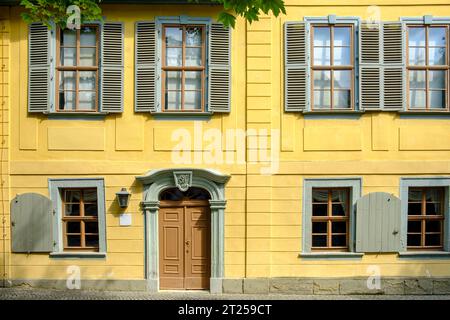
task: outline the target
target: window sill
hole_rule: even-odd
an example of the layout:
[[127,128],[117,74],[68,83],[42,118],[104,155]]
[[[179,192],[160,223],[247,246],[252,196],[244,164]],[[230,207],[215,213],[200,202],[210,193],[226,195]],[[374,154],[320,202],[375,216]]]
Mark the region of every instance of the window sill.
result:
[[442,251],[411,251],[409,252],[400,252],[398,253],[398,257],[404,259],[429,259],[427,258],[436,259],[450,259],[450,252]]
[[309,253],[304,252],[299,254],[299,257],[309,259],[358,259],[362,258],[363,254],[364,253],[348,252],[307,252]]
[[303,111],[303,114],[313,115],[326,114],[363,114],[364,112],[365,111],[357,110],[309,110],[307,111]]
[[90,259],[88,258],[95,259],[102,259],[106,258],[106,253],[104,252],[53,252],[51,253],[50,254],[50,258],[65,259]]
[[214,114],[211,112],[153,112],[155,113],[150,113],[157,119],[175,119],[173,118],[181,119],[190,118],[188,119],[197,118],[208,118],[212,116]]
[[87,118],[92,119],[98,118],[102,119],[107,115],[110,113],[102,112],[48,112],[50,113],[45,113],[47,114],[49,119],[78,119],[76,118],[85,119]]

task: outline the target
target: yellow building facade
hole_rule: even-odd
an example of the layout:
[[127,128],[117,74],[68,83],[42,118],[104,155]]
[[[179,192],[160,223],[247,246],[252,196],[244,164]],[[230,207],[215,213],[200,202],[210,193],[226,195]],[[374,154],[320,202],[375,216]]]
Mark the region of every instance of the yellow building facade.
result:
[[[332,293],[448,293],[450,289],[449,193],[450,169],[449,56],[445,53],[442,71],[447,79],[443,88],[445,108],[436,110],[383,109],[377,110],[363,109],[361,98],[362,60],[360,24],[364,22],[403,22],[403,27],[443,28],[445,45],[421,44],[416,48],[449,48],[450,5],[444,0],[313,1],[286,0],[286,16],[264,16],[250,25],[240,18],[230,33],[230,98],[228,112],[191,113],[136,112],[138,26],[141,21],[162,21],[161,26],[213,24],[221,8],[208,5],[102,4],[105,22],[122,22],[123,38],[122,111],[102,114],[43,112],[29,112],[29,27],[20,16],[22,9],[16,5],[0,6],[0,64],[1,137],[2,235],[0,242],[0,269],[4,286],[27,284],[34,286],[65,288],[80,281],[82,288],[155,291],[172,288],[160,278],[170,273],[170,249],[185,257],[176,267],[207,273],[208,283],[200,288],[219,293],[285,292],[311,294]],[[332,45],[326,44],[307,51],[306,106],[301,110],[287,110],[287,25],[306,21],[305,37],[309,49],[316,46],[311,29],[334,27],[333,36],[337,39],[340,25],[351,27],[352,83],[353,108],[340,110],[315,110],[310,106],[313,96],[318,102],[321,93],[315,93],[314,67],[316,60],[309,53]],[[161,244],[170,241],[171,233],[162,227],[162,212],[169,214],[174,210],[161,195],[167,189],[187,192],[193,188],[206,190],[209,196],[206,233],[200,233],[200,250],[207,260],[197,271],[193,257],[185,258],[188,248]],[[68,232],[61,232],[61,214],[67,199],[61,203],[62,190],[87,187],[97,189],[99,249],[95,252],[67,250],[61,242]],[[29,250],[30,244],[13,246],[14,238],[24,234],[13,228],[21,223],[11,218],[13,211],[26,212],[26,205],[17,210],[15,203],[32,192],[50,200],[49,220],[50,250]],[[415,217],[422,224],[416,231],[407,216],[413,216],[414,203],[423,210],[417,216],[433,211],[440,226],[435,228],[426,218]],[[128,207],[120,208],[115,194],[125,187],[130,193]],[[411,102],[413,86],[409,81],[405,86],[404,103]],[[344,214],[334,221],[334,208],[345,204]],[[381,47],[389,40],[374,28],[380,36],[374,46]],[[334,223],[345,222],[344,230],[334,231]],[[389,87],[376,92],[387,99]],[[422,192],[416,202],[412,201],[413,191]],[[161,99],[160,87],[156,86],[155,100]],[[384,202],[385,207],[371,206],[372,201]],[[333,196],[339,189],[348,192],[343,196]],[[402,56],[414,46],[405,44]],[[390,86],[386,72],[383,86]],[[434,91],[431,82],[424,90]],[[201,89],[212,95],[210,86]],[[328,220],[318,211],[321,205]],[[346,48],[328,39],[335,47]],[[313,29],[319,42],[319,29]],[[384,249],[388,241],[394,248]],[[411,44],[413,34],[404,42]],[[213,37],[205,45],[214,45]],[[434,29],[427,34],[431,40]]]

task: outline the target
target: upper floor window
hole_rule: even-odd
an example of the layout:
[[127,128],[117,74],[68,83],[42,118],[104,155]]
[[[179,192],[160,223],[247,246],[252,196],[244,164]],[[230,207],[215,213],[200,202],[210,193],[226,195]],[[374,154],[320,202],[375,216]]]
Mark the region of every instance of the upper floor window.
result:
[[443,250],[443,228],[445,215],[444,210],[445,188],[441,187],[414,187],[408,189],[408,218],[407,245],[408,249],[435,249]]
[[167,112],[179,111],[186,112],[190,112],[194,111],[201,112],[205,110],[205,86],[206,66],[205,25],[163,25],[162,70],[162,111]]
[[408,108],[412,110],[431,110],[435,111],[444,110],[448,110],[449,63],[448,52],[448,26],[433,25],[429,26],[422,26],[408,26],[408,52],[407,50],[408,57],[407,61],[408,67],[408,85],[409,89],[408,102]]
[[58,29],[57,35],[56,85],[57,92],[56,99],[56,111],[61,112],[94,112],[98,111],[98,103],[99,57],[99,33],[98,26],[94,25],[83,25],[80,30]]
[[312,110],[333,109],[343,109],[345,110],[354,109],[354,84],[353,29],[353,25],[314,25],[311,30],[312,38],[311,61],[313,77],[312,86]]

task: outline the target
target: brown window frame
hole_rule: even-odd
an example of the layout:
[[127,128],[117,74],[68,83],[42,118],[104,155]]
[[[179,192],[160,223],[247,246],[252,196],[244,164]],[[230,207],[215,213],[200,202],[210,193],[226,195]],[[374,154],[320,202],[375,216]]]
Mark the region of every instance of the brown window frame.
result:
[[[92,233],[86,234],[85,229],[85,222],[95,222],[99,223],[98,218],[98,210],[97,212],[97,216],[84,216],[84,206],[83,191],[89,190],[97,192],[97,188],[65,188],[61,189],[62,205],[62,216],[63,238],[63,245],[64,251],[80,251],[95,252],[99,252],[100,240],[100,230],[96,233]],[[65,213],[66,208],[66,204],[72,204],[65,201],[66,199],[65,195],[67,191],[80,191],[80,202],[72,202],[80,205],[80,216],[66,216]],[[76,233],[67,233],[67,222],[80,222],[80,234]],[[68,246],[68,241],[67,237],[70,235],[80,235],[81,242],[79,247]],[[86,247],[86,236],[88,235],[92,236],[97,235],[99,245],[95,247]],[[97,198],[97,211],[98,209],[98,196]]]
[[[312,192],[319,190],[326,191],[328,192],[327,207],[327,216],[314,216],[314,204],[323,204],[325,203],[314,202],[312,198],[311,205],[311,251],[337,251],[348,252],[350,249],[349,243],[350,225],[350,200],[351,188],[345,187],[338,187],[324,188],[321,187],[317,188],[312,188]],[[336,190],[344,190],[347,192],[346,197],[345,216],[332,216],[332,204],[337,202],[332,202],[332,191]],[[346,222],[346,246],[332,246],[332,235],[343,235],[343,233],[332,233],[332,222]],[[327,247],[314,247],[312,240],[314,235],[326,235],[327,239]],[[327,222],[327,233],[313,233],[313,222]]]
[[[162,94],[161,99],[161,111],[169,113],[174,112],[204,112],[206,103],[205,94],[206,68],[206,26],[201,24],[162,24],[162,48],[161,81]],[[202,87],[201,88],[201,109],[184,109],[185,75],[185,71],[202,71],[201,76]],[[185,30],[192,27],[198,27],[202,29],[202,66],[185,66],[186,36]],[[166,66],[166,29],[171,27],[179,27],[183,29],[182,36],[182,66]],[[165,82],[166,78],[166,71],[177,71],[182,72],[181,95],[181,110],[166,110],[165,105],[165,100],[166,86]],[[189,46],[189,48],[195,48],[200,46]],[[171,46],[172,49],[177,46]],[[171,90],[175,92],[180,90]]]
[[[444,187],[410,187],[408,190],[408,194],[410,190],[422,192],[421,207],[421,215],[409,215],[408,211],[408,221],[421,221],[421,233],[411,232],[407,231],[407,237],[411,234],[421,234],[421,246],[407,246],[407,250],[425,250],[423,251],[432,250],[444,250],[443,243],[444,245],[444,228],[445,214],[444,210],[445,194],[446,191]],[[440,201],[441,205],[440,215],[426,215],[426,191],[430,189],[440,189],[442,192],[442,198],[438,200]],[[440,234],[440,246],[425,246],[425,234]],[[426,221],[441,221],[441,232],[426,232]],[[411,202],[408,195],[408,206]]]
[[[450,34],[449,29],[449,25],[416,25],[407,25],[406,42],[407,49],[406,50],[407,78],[406,83],[407,81],[407,110],[414,112],[432,111],[433,112],[449,112],[449,105],[450,101],[449,96],[450,89],[449,84],[450,84],[449,77],[450,69],[449,46],[449,38]],[[447,41],[446,46],[446,65],[429,65],[429,28],[446,28]],[[429,71],[436,71],[446,71],[446,75],[445,79],[446,83],[445,88],[446,92],[445,96],[446,100],[446,108],[441,109],[437,108],[430,108],[429,93],[431,91],[441,91],[439,90],[429,90]],[[425,65],[422,66],[418,65],[409,65],[409,31],[410,28],[425,28]],[[426,96],[426,104],[425,108],[411,108],[410,103],[410,70],[425,71],[425,82],[426,86],[425,90]],[[438,47],[432,46],[432,48],[440,48]]]
[[[86,27],[95,28],[96,32],[96,66],[80,66],[80,39],[81,29],[76,29],[76,53],[77,57],[76,66],[65,66],[61,65],[61,48],[75,48],[72,46],[61,46],[60,42],[61,28],[57,28],[56,41],[56,69],[55,84],[56,88],[55,111],[61,113],[94,113],[99,112],[99,58],[100,36],[99,26],[95,24],[84,24],[80,27]],[[95,100],[95,110],[79,109],[79,72],[83,71],[96,71],[95,92],[96,93]],[[59,77],[60,73],[65,71],[72,71],[76,73],[76,86],[74,91],[76,96],[75,105],[75,110],[61,110],[59,104]],[[83,46],[83,48],[94,48],[91,46]],[[73,91],[71,90],[63,90],[66,91]]]
[[[346,111],[351,111],[355,110],[355,76],[354,41],[355,43],[354,34],[354,24],[340,24],[336,25],[324,24],[313,24],[311,27],[311,37],[310,41],[311,45],[310,51],[311,57],[311,110],[318,111],[326,111],[333,110]],[[345,66],[334,66],[334,28],[349,27],[351,28],[350,47],[350,59],[351,65]],[[350,108],[334,108],[334,71],[341,71],[351,71],[351,80],[350,95],[351,101]],[[330,27],[330,66],[314,65],[314,32],[317,27]],[[318,108],[314,109],[314,71],[330,71],[330,108]]]

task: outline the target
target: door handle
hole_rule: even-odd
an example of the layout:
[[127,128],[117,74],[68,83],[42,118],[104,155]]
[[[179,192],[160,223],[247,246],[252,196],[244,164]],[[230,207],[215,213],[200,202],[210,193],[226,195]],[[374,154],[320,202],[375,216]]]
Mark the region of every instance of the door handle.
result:
[[190,242],[188,239],[186,242],[185,240],[185,243],[188,247],[190,243]]

